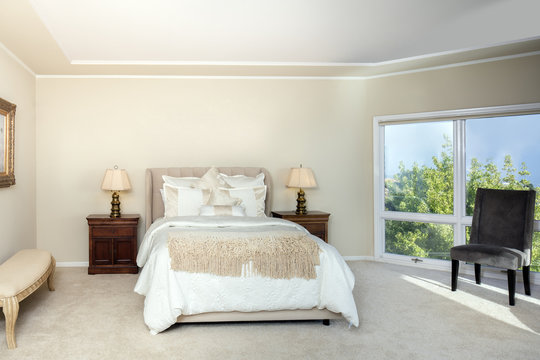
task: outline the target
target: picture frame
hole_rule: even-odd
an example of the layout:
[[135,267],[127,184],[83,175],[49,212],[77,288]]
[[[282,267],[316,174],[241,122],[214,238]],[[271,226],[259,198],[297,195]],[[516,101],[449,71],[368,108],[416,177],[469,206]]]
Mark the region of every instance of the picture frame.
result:
[[9,102],[1,98],[0,99],[0,187],[8,187],[15,184],[14,167],[14,130],[16,105]]

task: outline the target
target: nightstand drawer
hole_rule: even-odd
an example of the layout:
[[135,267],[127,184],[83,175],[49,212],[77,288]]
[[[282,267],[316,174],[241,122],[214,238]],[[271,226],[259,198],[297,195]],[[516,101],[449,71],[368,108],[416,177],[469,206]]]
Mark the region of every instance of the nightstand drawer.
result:
[[133,236],[136,232],[136,228],[132,227],[96,227],[92,229],[92,235],[95,237],[112,237]]
[[325,234],[326,226],[324,223],[298,223],[301,225],[305,228],[312,234],[318,236],[317,234]]
[[325,212],[319,211],[311,211],[307,214],[299,215],[292,211],[272,211],[272,216],[275,217],[280,218],[294,222],[302,226],[307,230],[313,235],[318,237],[328,243],[328,222],[330,214]]

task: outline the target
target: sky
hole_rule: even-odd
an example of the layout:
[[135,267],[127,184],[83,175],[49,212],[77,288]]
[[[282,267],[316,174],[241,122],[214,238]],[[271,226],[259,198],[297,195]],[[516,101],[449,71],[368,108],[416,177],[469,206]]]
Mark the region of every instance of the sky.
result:
[[[484,164],[491,159],[501,170],[505,154],[511,155],[516,172],[521,168],[521,162],[525,162],[530,173],[529,179],[535,187],[540,185],[540,114],[533,115],[511,116],[504,117],[471,119],[466,121],[466,161],[468,169],[473,156]],[[444,133],[451,139],[453,134],[452,121],[442,121],[439,122],[390,125],[385,126],[385,178],[392,177],[398,170],[399,162],[403,161],[406,168],[410,168],[415,161],[418,165],[432,166],[432,156],[439,155],[445,142]]]

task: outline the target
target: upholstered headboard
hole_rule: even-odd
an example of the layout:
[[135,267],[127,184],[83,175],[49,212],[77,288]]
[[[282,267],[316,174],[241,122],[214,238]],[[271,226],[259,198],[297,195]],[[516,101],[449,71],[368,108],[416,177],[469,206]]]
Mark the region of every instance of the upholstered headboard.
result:
[[[163,182],[162,175],[167,175],[177,177],[202,177],[210,167],[175,167],[173,168],[150,168],[146,170],[146,178],[145,221],[146,229],[158,218],[163,217],[164,213],[164,205],[161,197],[160,190],[163,186]],[[254,177],[260,173],[265,173],[265,178],[264,180],[267,187],[267,193],[265,203],[265,211],[268,216],[270,215],[272,202],[272,180],[270,174],[266,169],[258,167],[218,167],[219,172],[228,175],[244,175]]]

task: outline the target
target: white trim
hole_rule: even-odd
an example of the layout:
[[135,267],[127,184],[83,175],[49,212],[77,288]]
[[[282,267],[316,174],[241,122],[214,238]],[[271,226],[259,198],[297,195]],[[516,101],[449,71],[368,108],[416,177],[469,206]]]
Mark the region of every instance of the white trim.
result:
[[455,224],[455,215],[447,214],[412,213],[393,211],[386,211],[384,210],[379,213],[381,217],[386,220],[409,221],[422,222],[426,223],[449,224]]
[[472,223],[472,217],[467,217],[466,214],[466,151],[464,141],[466,133],[465,132],[466,129],[464,120],[454,120],[454,145],[453,149],[455,162],[454,167],[454,204],[460,204],[463,206],[454,206],[454,214],[456,219],[456,223],[454,226],[454,245],[461,245],[466,243],[466,235],[464,222]]
[[36,75],[29,67],[12,52],[1,42],[0,43],[0,48],[4,50],[8,56],[9,56],[13,59],[28,72],[35,77]]
[[395,264],[399,265],[416,267],[424,269],[436,270],[449,271],[451,270],[451,262],[442,260],[422,258],[417,262],[413,261],[412,256],[408,256],[389,254],[384,254],[377,260],[386,263]]
[[365,77],[357,76],[273,76],[275,75],[261,76],[223,75],[213,75],[209,76],[203,75],[36,75],[36,78],[69,79],[196,79],[227,80],[248,80],[252,79],[257,80],[363,80]]
[[404,75],[422,72],[440,70],[452,68],[457,67],[473,65],[492,62],[507,60],[524,57],[540,55],[540,51],[534,51],[525,53],[495,57],[461,62],[435,66],[418,68],[418,69],[400,71],[384,73],[377,75],[368,75],[363,78],[366,79],[373,79],[394,76]]
[[346,261],[375,261],[376,259],[372,256],[343,256],[343,259]]
[[103,65],[107,66],[111,65],[115,66],[116,65],[122,66],[127,65],[134,66],[213,66],[242,67],[246,66],[259,67],[356,67],[377,66],[381,63],[359,63],[327,62],[287,62],[255,61],[157,61],[135,60],[72,60],[69,64],[76,65]]
[[[486,46],[482,46],[470,47],[453,50],[444,51],[422,55],[417,56],[413,56],[399,59],[384,61],[372,63],[372,64],[377,65],[386,65],[404,62],[421,60],[444,56],[459,54],[470,52],[511,45],[532,41],[539,40],[540,36],[536,36],[523,39],[516,41],[508,41],[490,45]],[[522,55],[520,54],[516,54],[517,56]],[[512,54],[507,56],[513,56]]]
[[[440,270],[450,272],[451,268],[451,263],[449,262],[436,260],[434,262],[426,261],[415,263],[409,259],[405,259],[401,256],[389,257],[359,256],[343,256],[344,261],[372,261],[407,266],[411,266],[423,269]],[[483,267],[482,275],[487,277],[501,279],[506,279],[506,276],[501,274],[497,269]],[[57,262],[55,266],[64,268],[67,267],[73,267],[80,268],[89,266],[89,262]],[[474,266],[462,263],[460,265],[460,274],[474,275]],[[531,272],[530,277],[531,284],[540,285],[540,273]],[[522,278],[518,271],[517,281],[522,281]],[[424,259],[428,261],[432,259]]]
[[500,115],[522,112],[540,111],[540,102],[532,103],[514,105],[510,105],[487,107],[450,110],[403,114],[389,115],[375,116],[373,120],[378,122],[376,124],[383,123],[418,120],[419,121],[435,120],[439,119],[443,121],[451,119],[458,119],[466,117],[476,117],[486,115],[486,116],[495,114]]
[[[378,196],[380,189],[384,189],[384,175],[381,176],[380,171],[384,160],[382,157],[385,153],[379,149],[384,149],[384,127],[380,127],[376,116],[374,117],[373,124],[373,190],[374,198],[373,196],[374,206],[374,240],[384,238],[384,229],[383,222],[380,221],[381,215],[381,210],[384,209],[383,205],[379,196]],[[376,258],[381,257],[384,253],[384,243],[376,240],[374,243],[374,254]]]
[[[415,267],[420,269],[435,270],[448,272],[448,283],[450,287],[451,276],[451,262],[438,260],[432,261],[427,261],[428,259],[422,259],[425,261],[416,263],[407,259],[402,256],[395,256],[391,257],[386,257],[374,258],[373,261],[404,266]],[[506,281],[507,277],[503,269],[494,268],[485,266],[482,266],[482,277],[492,278]],[[460,262],[459,272],[459,276],[467,275],[470,276],[474,276],[474,266],[466,263]],[[540,273],[532,272],[530,274],[530,283],[536,285],[540,285]],[[517,282],[523,282],[522,272],[519,269],[516,273],[516,278]],[[459,288],[459,281],[458,283],[458,290]]]
[[56,265],[58,267],[87,267],[89,266],[89,262],[88,261],[86,262],[57,262]]
[[[104,75],[65,75],[59,74],[37,75],[24,65],[30,71],[38,78],[130,78],[185,79],[294,79],[309,80],[314,79],[365,80],[433,71],[512,59],[540,55],[540,50],[531,52],[501,56],[428,67],[423,67],[416,69],[391,72],[385,72],[376,75],[326,76],[304,76],[300,75],[282,76],[269,75],[265,76],[219,75]],[[364,67],[375,69],[382,66],[431,58],[455,52],[450,51],[445,53],[431,54],[376,63],[338,63],[276,62],[213,62],[191,61],[91,61],[76,60],[70,61],[72,65],[120,66],[124,65],[137,66],[220,66],[239,67],[243,66],[264,67],[318,67],[339,68],[343,67],[360,68]]]

